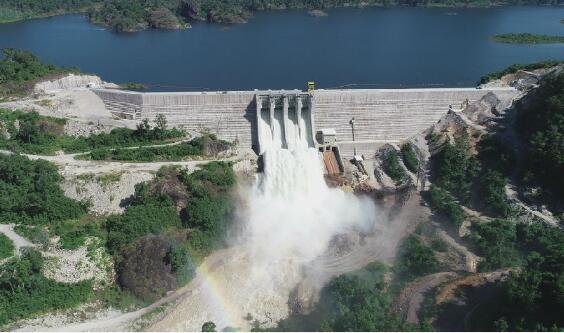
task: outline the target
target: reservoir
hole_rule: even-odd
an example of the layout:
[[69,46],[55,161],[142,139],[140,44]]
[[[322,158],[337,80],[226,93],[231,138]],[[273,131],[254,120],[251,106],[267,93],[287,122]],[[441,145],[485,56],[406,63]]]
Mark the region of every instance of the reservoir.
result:
[[85,16],[69,15],[0,25],[0,46],[31,50],[47,62],[62,66],[77,66],[84,72],[100,75],[104,80],[118,83],[139,82],[156,91],[206,90],[305,89],[305,81],[314,80],[318,88],[377,88],[474,86],[482,74],[503,69],[512,63],[528,63],[551,59],[564,59],[564,44],[522,45],[496,43],[489,38],[495,34],[528,32],[537,34],[564,35],[564,7],[508,7],[463,9],[455,8],[372,8],[359,9],[348,8],[327,10],[328,17],[312,17],[306,11],[292,10],[259,12],[246,24],[227,25],[195,23],[191,29],[172,31],[153,30],[131,33],[117,33],[89,23]]

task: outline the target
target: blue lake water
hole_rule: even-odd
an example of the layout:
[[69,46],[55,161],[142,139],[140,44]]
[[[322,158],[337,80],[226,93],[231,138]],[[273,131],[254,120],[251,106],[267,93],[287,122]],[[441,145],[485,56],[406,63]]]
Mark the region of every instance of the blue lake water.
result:
[[140,82],[150,85],[152,90],[251,89],[280,89],[305,88],[305,81],[314,80],[318,87],[369,87],[472,86],[486,73],[504,68],[512,63],[527,63],[550,59],[564,59],[564,44],[534,45],[515,45],[495,43],[489,38],[496,33],[523,32],[564,35],[564,7],[501,7],[488,9],[473,9],[377,8],[328,10],[328,17],[311,17],[304,11],[278,11],[260,12],[246,24],[226,26],[202,23],[194,24],[193,28],[179,31],[146,31],[134,33],[116,33],[91,24],[81,15],[71,15],[0,25],[0,47],[13,47],[31,50],[46,61],[63,66],[78,66],[83,72],[96,73],[106,80],[116,82]]

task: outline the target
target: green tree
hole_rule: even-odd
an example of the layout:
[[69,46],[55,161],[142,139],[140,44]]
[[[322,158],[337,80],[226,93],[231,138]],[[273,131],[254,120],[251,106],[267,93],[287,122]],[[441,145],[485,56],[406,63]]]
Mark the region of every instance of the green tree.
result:
[[411,144],[410,143],[406,143],[401,146],[401,148],[402,158],[407,169],[414,173],[418,173],[419,171],[419,162],[416,154]]
[[208,321],[202,325],[202,332],[216,332],[216,324],[210,321]]
[[385,155],[383,159],[383,168],[386,174],[396,182],[396,184],[400,183],[406,179],[407,179],[407,174],[403,168],[400,164],[398,153],[394,150],[389,150]]
[[433,165],[433,174],[436,185],[446,190],[454,195],[459,199],[466,202],[470,197],[470,191],[472,184],[474,178],[478,175],[480,168],[477,158],[473,156],[470,150],[468,133],[464,132],[465,133],[456,139],[454,144],[447,143],[438,154],[434,155],[432,159]]
[[499,172],[492,170],[488,170],[484,176],[480,179],[480,191],[481,199],[490,210],[499,216],[506,216],[510,213],[510,208],[505,190],[507,180]]
[[432,249],[424,244],[422,242],[416,235],[409,235],[403,242],[400,248],[399,254],[400,258],[398,263],[399,273],[410,279],[434,272],[435,272],[438,266],[438,262]]

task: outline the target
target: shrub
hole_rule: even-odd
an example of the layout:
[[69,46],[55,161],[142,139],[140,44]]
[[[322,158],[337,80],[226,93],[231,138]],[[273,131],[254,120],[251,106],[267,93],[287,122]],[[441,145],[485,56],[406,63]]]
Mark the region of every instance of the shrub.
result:
[[432,159],[433,165],[433,174],[436,185],[456,196],[460,200],[465,201],[469,199],[470,195],[470,190],[474,178],[478,175],[480,168],[477,158],[470,153],[468,133],[464,133],[463,135],[456,139],[454,144],[447,143],[439,153],[434,155]]
[[59,185],[61,179],[56,167],[51,163],[41,159],[33,161],[24,156],[9,156],[0,154],[0,222],[9,223],[23,223],[37,225],[47,225],[66,220],[79,218],[85,214],[85,209],[80,203],[65,196]]
[[216,332],[216,324],[210,321],[205,323],[202,326],[202,332]]
[[407,178],[407,174],[403,168],[400,164],[398,154],[395,150],[391,150],[384,155],[383,164],[383,168],[387,175],[394,180],[396,184],[400,183]]
[[87,300],[92,295],[91,281],[85,281],[73,284],[57,282],[46,278],[42,275],[43,259],[40,253],[29,249],[21,256],[3,265],[0,271],[0,327],[16,320],[26,318],[32,315],[43,313],[51,310],[72,308]]
[[480,223],[474,226],[476,233],[473,237],[479,254],[485,258],[479,264],[480,271],[487,271],[505,267],[518,265],[520,262],[519,254],[516,247],[516,229],[514,224],[506,220],[498,219],[487,223]]
[[409,235],[403,242],[400,248],[398,268],[401,275],[402,275],[409,279],[417,277],[437,271],[438,261],[435,256],[433,250],[422,243],[418,237],[414,235]]
[[444,214],[449,217],[451,221],[455,226],[459,227],[464,222],[465,216],[464,212],[453,196],[443,189],[433,184],[430,190],[430,202],[432,208],[440,213]]
[[8,258],[14,255],[14,251],[15,249],[12,240],[5,235],[4,234],[0,234],[0,260],[7,258]]
[[190,174],[183,172],[180,176],[187,187],[191,198],[189,205],[185,210],[185,217],[184,224],[189,227],[195,229],[190,236],[189,243],[191,248],[201,255],[205,255],[219,244],[220,244],[225,233],[233,207],[231,203],[229,191],[234,184],[236,180],[230,163],[220,162],[211,162],[202,167],[201,169]]
[[167,254],[166,260],[169,262],[172,267],[172,271],[176,274],[176,278],[178,286],[183,286],[191,280],[195,273],[196,268],[187,250],[183,247],[178,245],[173,245]]
[[108,248],[111,254],[116,254],[126,245],[130,243],[139,237],[150,234],[156,235],[167,228],[181,227],[181,222],[171,199],[166,196],[151,197],[141,197],[121,215],[114,215],[107,219],[106,226],[108,233]]
[[419,169],[419,162],[416,154],[412,146],[408,143],[404,143],[401,148],[402,158],[405,165],[407,169],[414,173],[418,173]]
[[480,190],[481,200],[485,203],[486,207],[499,216],[507,216],[510,211],[510,206],[507,199],[505,188],[507,181],[498,171],[488,170],[484,176],[480,179]]

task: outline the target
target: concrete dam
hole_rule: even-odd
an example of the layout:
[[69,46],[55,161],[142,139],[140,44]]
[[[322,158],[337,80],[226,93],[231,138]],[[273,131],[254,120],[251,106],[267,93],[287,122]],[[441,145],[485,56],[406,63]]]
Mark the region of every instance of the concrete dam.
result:
[[157,92],[133,92],[109,89],[92,89],[102,100],[106,108],[115,116],[126,119],[139,120],[146,118],[153,121],[158,114],[164,114],[170,125],[192,131],[205,131],[215,134],[221,139],[237,142],[240,148],[253,148],[259,155],[272,143],[282,148],[288,148],[299,142],[306,142],[311,147],[324,145],[319,139],[319,132],[329,130],[334,136],[342,156],[349,158],[355,153],[370,156],[384,143],[397,143],[419,133],[438,121],[450,108],[459,109],[466,103],[472,103],[491,93],[500,101],[509,101],[519,92],[513,88],[425,88],[415,89],[317,90],[310,92],[287,90],[161,93]]

